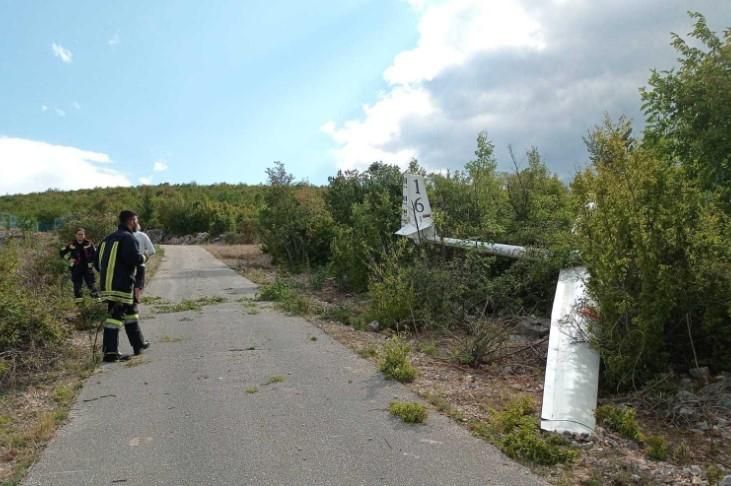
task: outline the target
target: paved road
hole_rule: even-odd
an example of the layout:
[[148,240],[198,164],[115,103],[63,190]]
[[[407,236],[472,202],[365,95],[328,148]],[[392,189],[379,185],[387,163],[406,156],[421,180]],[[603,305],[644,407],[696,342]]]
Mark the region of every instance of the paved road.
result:
[[[153,344],[137,367],[109,363],[87,381],[73,409],[70,422],[62,428],[24,482],[28,485],[245,485],[511,485],[540,484],[540,480],[446,418],[433,411],[426,425],[407,426],[390,417],[385,409],[392,398],[419,400],[402,385],[384,380],[369,362],[361,359],[303,319],[263,309],[257,315],[248,315],[237,298],[254,293],[255,287],[199,247],[165,247],[166,255],[147,293],[171,301],[204,296],[225,296],[229,302],[205,307],[199,311],[155,315],[143,308],[143,330]],[[285,382],[263,385],[273,374],[286,377]],[[258,393],[245,393],[248,386],[258,386]]]

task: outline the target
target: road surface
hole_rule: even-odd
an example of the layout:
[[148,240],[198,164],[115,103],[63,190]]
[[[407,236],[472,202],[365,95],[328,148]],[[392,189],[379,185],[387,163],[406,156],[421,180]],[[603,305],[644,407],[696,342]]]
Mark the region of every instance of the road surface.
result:
[[[250,316],[238,299],[255,292],[255,287],[201,248],[190,246],[167,246],[161,266],[146,293],[171,302],[207,296],[224,296],[228,302],[205,306],[202,310],[155,315],[149,307],[142,307],[142,330],[153,345],[135,365],[106,364],[85,383],[67,424],[58,433],[23,483],[27,485],[275,485],[512,485],[542,484],[538,478],[444,416],[432,411],[425,425],[405,425],[385,411],[392,399],[420,400],[404,386],[383,379],[372,364],[362,359],[305,320],[264,308]],[[264,384],[274,375],[286,377],[282,383]],[[256,386],[257,393],[246,393],[245,388]],[[122,332],[120,342],[128,345]]]

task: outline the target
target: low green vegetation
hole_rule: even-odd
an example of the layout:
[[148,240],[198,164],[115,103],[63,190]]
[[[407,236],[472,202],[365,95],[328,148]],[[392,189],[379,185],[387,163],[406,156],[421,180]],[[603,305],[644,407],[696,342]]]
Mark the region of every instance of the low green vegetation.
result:
[[669,447],[667,442],[664,438],[652,435],[654,436],[646,436],[644,439],[647,455],[651,460],[662,461],[667,460]]
[[361,357],[366,359],[371,358],[378,356],[378,349],[376,346],[372,345],[368,345],[358,350],[357,353]]
[[610,404],[605,404],[596,408],[596,416],[598,423],[609,430],[617,433],[624,438],[638,442],[642,442],[643,437],[635,416],[635,410],[629,407],[620,407]]
[[426,408],[421,404],[413,402],[408,402],[392,401],[389,405],[389,411],[391,415],[401,418],[404,423],[423,423],[426,419],[428,415]]
[[267,379],[263,385],[270,385],[272,384],[284,382],[286,379],[286,377],[282,375],[273,375]]
[[505,454],[512,458],[539,465],[551,465],[573,461],[577,455],[576,451],[568,447],[566,441],[558,435],[545,433],[540,430],[536,404],[532,397],[524,396],[515,399],[511,402],[501,411],[493,411],[489,423],[478,423],[473,425],[473,430],[478,435],[493,441],[498,444]]
[[184,341],[184,338],[178,336],[174,336],[164,335],[159,339],[159,342],[164,343],[178,343]]
[[177,303],[169,303],[165,302],[153,304],[153,312],[159,314],[185,312],[188,311],[200,311],[204,306],[217,304],[226,302],[225,298],[217,296],[213,297],[203,297],[196,299],[185,299]]
[[381,352],[379,368],[386,378],[394,379],[401,382],[409,382],[413,381],[416,375],[416,370],[411,363],[410,357],[411,351],[410,346],[400,338],[395,336],[385,343]]
[[259,391],[257,386],[250,386],[248,387],[247,387],[243,390],[248,394],[254,394],[258,392]]

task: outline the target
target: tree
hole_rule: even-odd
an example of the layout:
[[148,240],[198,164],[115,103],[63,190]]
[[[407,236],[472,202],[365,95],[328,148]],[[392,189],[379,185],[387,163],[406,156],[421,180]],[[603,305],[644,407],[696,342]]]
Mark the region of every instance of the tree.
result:
[[720,191],[728,212],[731,208],[729,201],[731,190],[731,98],[731,28],[725,30],[722,39],[710,30],[703,15],[691,11],[690,18],[695,19],[694,30],[689,35],[701,43],[703,47],[692,47],[678,35],[672,33],[672,45],[680,54],[680,68],[659,72],[653,69],[648,88],[642,90],[643,109],[647,117],[646,142],[651,145],[670,163],[680,163],[692,178],[699,180],[703,189],[713,191]]
[[265,171],[269,180],[269,184],[273,186],[287,186],[291,185],[294,179],[293,175],[287,172],[283,163],[279,161],[274,161],[274,167],[265,169]]

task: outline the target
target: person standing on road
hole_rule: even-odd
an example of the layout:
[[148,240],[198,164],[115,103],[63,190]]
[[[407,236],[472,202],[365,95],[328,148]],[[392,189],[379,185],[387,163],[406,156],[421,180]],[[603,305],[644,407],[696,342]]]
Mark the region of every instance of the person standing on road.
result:
[[[133,235],[138,225],[137,214],[131,211],[125,210],[120,213],[118,230],[107,236],[100,245],[95,265],[100,274],[101,298],[108,303],[108,316],[105,321],[102,348],[104,362],[111,362],[129,359],[129,355],[120,354],[118,348],[119,330],[124,326],[135,356],[150,346],[144,339],[139,324],[139,315],[137,304],[140,290],[136,287],[141,283],[136,271],[146,260],[145,255],[140,252],[139,243]],[[142,275],[142,285],[144,285],[144,275]]]
[[[147,260],[156,253],[155,248],[147,234],[142,231],[138,220],[135,231],[133,234],[139,245],[139,250],[145,257],[145,261]],[[145,283],[146,262],[137,265],[134,295],[136,304],[140,304]]]
[[75,301],[77,304],[83,302],[82,291],[83,284],[85,283],[92,297],[96,298],[98,294],[95,284],[95,277],[92,268],[96,252],[93,242],[87,239],[84,228],[79,228],[76,232],[74,240],[60,250],[60,255],[68,264],[70,271],[73,285]]

